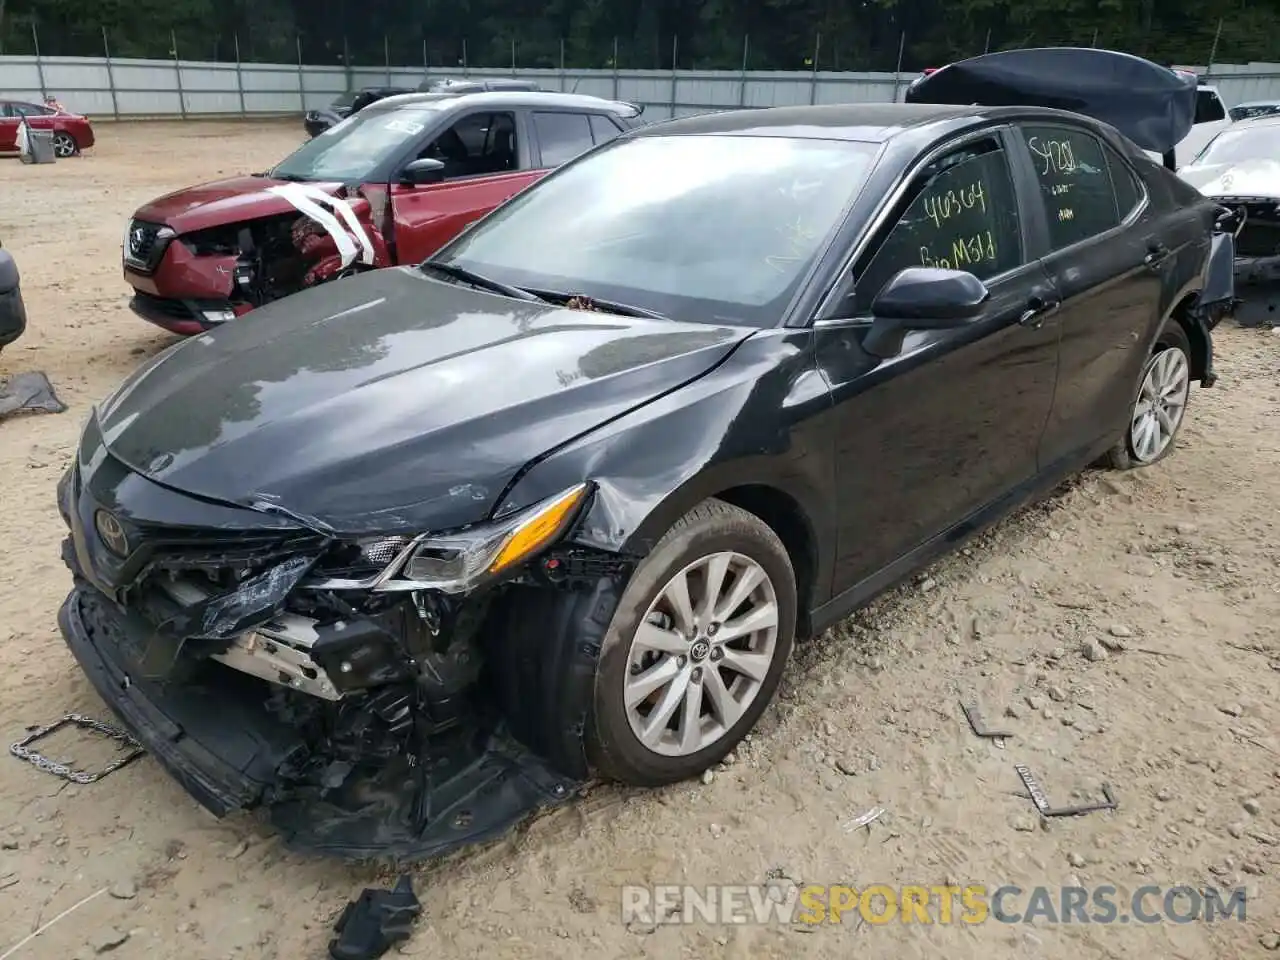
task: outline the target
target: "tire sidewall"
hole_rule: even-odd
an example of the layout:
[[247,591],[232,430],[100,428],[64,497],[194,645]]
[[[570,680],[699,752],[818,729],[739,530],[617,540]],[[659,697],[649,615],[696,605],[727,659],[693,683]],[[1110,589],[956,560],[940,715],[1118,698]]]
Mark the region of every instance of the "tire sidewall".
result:
[[1132,430],[1134,408],[1141,394],[1143,383],[1157,357],[1166,350],[1172,348],[1180,350],[1184,356],[1190,378],[1192,356],[1189,338],[1176,320],[1166,321],[1141,369],[1127,413],[1123,444],[1126,455],[1134,466],[1144,467],[1154,465],[1170,455],[1177,446],[1190,401],[1190,384],[1188,384],[1188,394],[1178,424],[1167,446],[1155,459],[1148,461],[1140,460],[1134,448]]
[[[69,158],[75,156],[79,151],[78,145],[75,140],[71,135],[59,130],[55,135],[54,140],[55,153],[62,158]],[[59,142],[65,143],[68,142],[71,144],[71,150],[64,154],[58,153],[58,146]]]
[[[793,647],[797,608],[797,595],[794,573],[786,550],[766,524],[745,513],[755,524],[745,524],[738,518],[745,514],[736,511],[711,517],[700,517],[681,529],[674,529],[637,568],[621,597],[605,637],[595,678],[594,703],[587,741],[591,764],[612,776],[639,785],[660,785],[692,777],[724,757],[752,728],[773,699]],[[628,721],[623,693],[633,635],[654,599],[675,573],[702,557],[731,550],[758,562],[772,580],[778,604],[779,620],[774,659],[756,697],[732,729],[714,743],[689,756],[669,757],[653,753],[637,739]]]

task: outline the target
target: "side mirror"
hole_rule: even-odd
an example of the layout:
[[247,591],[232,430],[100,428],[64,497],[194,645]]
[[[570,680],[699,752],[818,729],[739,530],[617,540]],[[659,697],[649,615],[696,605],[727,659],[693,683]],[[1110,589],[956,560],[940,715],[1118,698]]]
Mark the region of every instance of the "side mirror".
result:
[[965,325],[980,313],[990,294],[984,283],[970,272],[939,268],[911,267],[898,272],[876,296],[871,305],[873,324],[863,343],[863,349],[875,356],[883,358],[894,356],[901,350],[905,334],[909,330],[946,329]]
[[400,179],[401,184],[416,186],[440,182],[444,180],[445,166],[442,161],[432,158],[422,158],[413,161],[406,165],[401,174]]

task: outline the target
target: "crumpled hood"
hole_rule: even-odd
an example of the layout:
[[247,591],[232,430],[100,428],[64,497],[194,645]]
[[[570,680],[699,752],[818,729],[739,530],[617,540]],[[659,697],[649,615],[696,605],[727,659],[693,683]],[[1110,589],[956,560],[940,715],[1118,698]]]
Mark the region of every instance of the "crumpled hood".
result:
[[452,528],[485,518],[516,473],[532,459],[707,372],[753,332],[751,328],[632,318],[519,301],[428,278],[414,267],[376,270],[277,301],[241,319],[179,344],[136,372],[96,414],[107,446],[118,459],[146,477],[180,491],[238,505],[270,503],[325,528],[351,533]]
[[1182,168],[1178,174],[1184,181],[1195,187],[1206,196],[1271,197],[1280,198],[1280,161],[1263,158],[1257,158],[1234,163],[1197,165]]
[[[262,176],[243,176],[181,189],[153,200],[139,208],[134,215],[139,220],[167,225],[179,234],[297,211],[286,198],[268,192],[270,188],[284,185],[285,181]],[[341,189],[342,183],[307,183],[332,196]]]

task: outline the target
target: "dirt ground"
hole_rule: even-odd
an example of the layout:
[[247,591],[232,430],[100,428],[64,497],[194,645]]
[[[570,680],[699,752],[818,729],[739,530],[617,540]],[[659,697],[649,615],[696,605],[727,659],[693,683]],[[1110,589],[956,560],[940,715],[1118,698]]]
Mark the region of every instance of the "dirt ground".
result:
[[[778,701],[749,742],[712,779],[648,793],[598,787],[583,800],[539,817],[500,842],[413,870],[426,912],[402,952],[424,956],[557,957],[852,957],[1209,958],[1275,956],[1280,934],[1280,456],[1280,336],[1227,323],[1218,335],[1220,385],[1194,394],[1179,452],[1156,469],[1123,474],[1091,472],[798,652]],[[92,156],[38,168],[0,159],[0,240],[19,260],[31,322],[26,337],[0,355],[0,375],[45,370],[70,411],[0,422],[0,545],[0,736],[6,744],[69,711],[110,718],[62,644],[54,614],[71,581],[60,560],[54,488],[91,405],[169,338],[129,314],[119,262],[120,235],[134,206],[171,188],[265,167],[299,142],[300,124],[102,124]],[[291,854],[254,818],[213,821],[147,757],[95,785],[75,786],[0,754],[0,958],[297,959],[324,956],[331,922],[349,897],[394,875]],[[1246,888],[1248,919],[1178,924],[866,924],[853,913],[837,926],[622,923],[620,888],[626,884],[807,884],[1114,885],[1124,892],[1148,884]],[[1057,805],[1097,796],[1104,781],[1115,786],[1119,811],[1039,823],[1013,768],[1027,763]],[[989,724],[1014,732],[1007,742],[975,738],[958,708],[959,699],[977,699]],[[109,887],[16,951],[12,946],[65,909]],[[71,737],[58,749],[82,764],[97,754]],[[867,828],[843,829],[850,819],[878,806],[886,812]]]

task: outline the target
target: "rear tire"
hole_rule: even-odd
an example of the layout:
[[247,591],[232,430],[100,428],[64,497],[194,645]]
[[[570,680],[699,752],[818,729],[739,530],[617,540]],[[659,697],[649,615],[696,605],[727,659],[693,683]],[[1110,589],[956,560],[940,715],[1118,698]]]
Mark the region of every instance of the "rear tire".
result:
[[603,776],[634,785],[660,786],[695,776],[722,759],[750,731],[773,698],[793,645],[797,611],[797,589],[790,557],[776,533],[756,515],[721,501],[708,499],[677,521],[636,569],[620,599],[607,630],[596,672],[593,705],[586,731],[586,751],[592,767]]
[[1190,393],[1192,352],[1189,340],[1180,323],[1172,318],[1167,320],[1138,379],[1124,434],[1102,459],[1103,465],[1119,470],[1150,466],[1164,459],[1173,452],[1185,415]]
[[78,144],[72,136],[62,131],[58,131],[53,134],[52,140],[55,156],[60,159],[65,159],[78,155],[80,151]]

